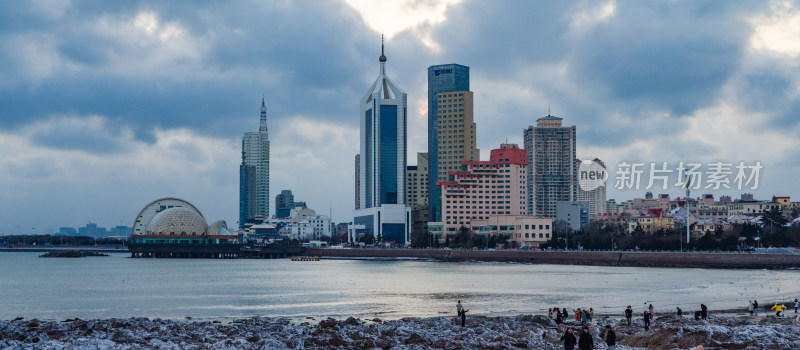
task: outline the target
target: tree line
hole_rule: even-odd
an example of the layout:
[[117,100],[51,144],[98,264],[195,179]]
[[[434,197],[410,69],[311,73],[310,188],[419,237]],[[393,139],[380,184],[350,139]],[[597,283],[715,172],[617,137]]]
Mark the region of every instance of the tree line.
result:
[[123,245],[125,242],[119,239],[111,238],[102,238],[98,239],[88,236],[65,236],[43,235],[9,235],[7,236],[0,236],[0,244],[8,246],[23,245],[37,245],[66,246],[89,246],[97,244],[98,245]]

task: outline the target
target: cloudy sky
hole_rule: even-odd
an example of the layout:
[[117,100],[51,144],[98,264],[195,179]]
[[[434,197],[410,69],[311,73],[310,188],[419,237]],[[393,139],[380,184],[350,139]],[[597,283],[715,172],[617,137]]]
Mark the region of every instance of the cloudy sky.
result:
[[[409,95],[409,164],[416,163],[416,152],[426,151],[426,67],[453,62],[470,66],[479,144],[483,156],[504,141],[522,143],[522,130],[549,111],[578,129],[578,157],[598,157],[606,161],[613,179],[615,165],[623,161],[762,162],[757,198],[788,194],[800,198],[800,66],[800,3],[789,1],[456,1],[208,1],[63,1],[33,0],[0,2],[0,233],[46,233],[60,226],[81,226],[91,221],[104,226],[131,225],[136,212],[153,199],[165,196],[181,197],[197,205],[208,220],[224,219],[234,227],[238,213],[238,171],[242,132],[257,130],[262,93],[267,101],[272,148],[271,195],[288,188],[320,213],[332,212],[335,221],[347,221],[353,206],[353,157],[358,151],[359,99],[377,76],[381,32],[386,35],[387,72]],[[629,199],[645,192],[611,189],[608,198]],[[739,195],[739,190],[697,190],[703,193]],[[680,188],[671,188],[663,192],[679,195]]]

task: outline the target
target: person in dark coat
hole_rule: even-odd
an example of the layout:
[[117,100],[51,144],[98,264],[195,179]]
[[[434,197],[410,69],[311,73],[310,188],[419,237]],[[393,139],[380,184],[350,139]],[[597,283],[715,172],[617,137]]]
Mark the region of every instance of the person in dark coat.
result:
[[556,324],[560,324],[562,323],[562,319],[561,314],[559,310],[556,310],[555,315],[555,320]]
[[754,312],[754,316],[757,317],[758,317],[758,304],[756,300],[755,299],[752,303]]
[[632,309],[630,305],[625,309],[625,316],[629,325],[631,325],[632,315]]
[[566,308],[563,308],[562,311],[562,319],[565,323],[568,319],[568,317],[569,315]]
[[706,320],[707,318],[707,313],[708,309],[706,305],[702,304],[701,305],[701,316],[703,320]]
[[606,325],[605,328],[605,340],[608,347],[608,350],[616,350],[616,337],[615,333],[610,325]]
[[465,309],[462,308],[461,315],[461,326],[463,327],[465,326],[465,322],[466,314],[469,310]]
[[675,308],[677,309],[677,315],[678,317],[682,317],[682,309],[679,307]]
[[576,339],[573,333],[573,329],[571,328],[567,328],[564,334],[560,339],[564,342],[564,346],[565,350],[574,350],[574,348],[576,344]]
[[593,339],[591,335],[590,333],[589,335],[589,328],[588,326],[584,326],[580,335],[578,343],[578,346],[580,350],[593,350]]
[[649,330],[650,322],[650,313],[646,311],[643,314],[644,326],[646,331]]
[[700,320],[701,310],[700,312],[699,310],[694,312],[694,317],[696,321]]

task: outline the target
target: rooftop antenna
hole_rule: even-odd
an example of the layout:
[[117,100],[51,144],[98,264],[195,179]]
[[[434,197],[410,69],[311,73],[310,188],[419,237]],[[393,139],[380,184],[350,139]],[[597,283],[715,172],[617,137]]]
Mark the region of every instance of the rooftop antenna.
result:
[[548,102],[548,116],[552,116],[550,115],[551,111],[550,106],[550,102]]

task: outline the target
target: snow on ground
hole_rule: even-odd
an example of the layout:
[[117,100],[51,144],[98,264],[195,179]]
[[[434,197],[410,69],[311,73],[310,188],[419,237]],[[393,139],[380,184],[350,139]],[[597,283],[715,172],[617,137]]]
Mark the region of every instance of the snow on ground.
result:
[[[11,321],[0,321],[0,349],[336,349],[526,349],[564,349],[558,338],[563,334],[565,325],[558,326],[546,317],[525,315],[512,317],[468,317],[466,327],[462,327],[449,317],[413,318],[385,321],[379,319],[365,320],[350,318],[345,320],[325,319],[314,325],[305,322],[298,324],[283,318],[255,318],[239,320],[230,323],[185,321],[138,318],[125,319],[45,321],[19,319]],[[686,349],[702,344],[708,349],[800,349],[800,328],[793,326],[791,319],[768,316],[757,321],[745,316],[712,316],[706,321],[667,316],[657,317],[649,331],[644,331],[641,319],[635,320],[631,327],[617,319],[604,318],[589,328],[594,337],[595,349],[606,349],[605,344],[600,337],[604,324],[611,324],[616,332],[620,350],[641,349]],[[581,324],[572,322],[566,326],[578,328]]]

